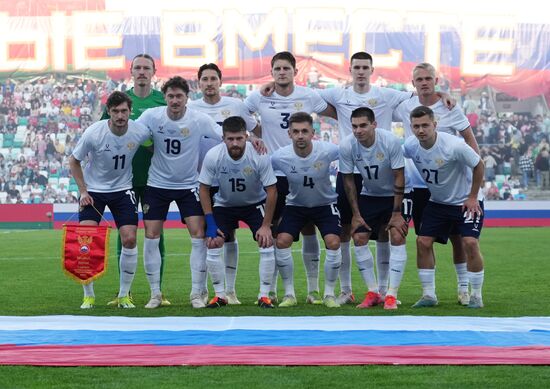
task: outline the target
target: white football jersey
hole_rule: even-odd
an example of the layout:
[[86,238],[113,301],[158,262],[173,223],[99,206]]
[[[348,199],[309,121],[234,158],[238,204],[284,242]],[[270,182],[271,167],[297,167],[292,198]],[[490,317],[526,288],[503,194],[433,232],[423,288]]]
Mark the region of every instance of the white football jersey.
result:
[[[435,104],[428,107],[433,110],[437,126],[435,130],[453,135],[457,135],[461,132],[468,128],[470,124],[463,112],[457,105],[450,110],[445,105],[440,98]],[[394,119],[402,122],[405,130],[405,139],[414,135],[411,127],[410,112],[415,108],[422,105],[419,100],[418,95],[411,98],[401,103],[394,112]],[[427,187],[422,177],[416,169],[409,169],[407,164],[406,172],[407,176],[407,185],[416,188],[425,188]]]
[[199,153],[201,138],[206,137],[221,141],[222,137],[222,128],[207,115],[192,109],[188,108],[183,117],[176,121],[171,120],[167,114],[167,107],[148,108],[137,121],[147,126],[151,132],[154,145],[154,152],[151,163],[147,185],[158,188],[169,189],[188,189],[195,188],[198,184],[198,173]]
[[257,123],[255,118],[250,113],[243,101],[236,98],[225,96],[221,96],[220,101],[214,104],[210,104],[201,99],[188,102],[187,106],[191,108],[209,115],[215,122],[221,126],[224,120],[232,116],[240,116],[246,121],[246,130],[251,131],[256,127]]
[[337,112],[340,140],[352,134],[351,118],[351,114],[356,108],[363,107],[367,107],[373,110],[378,127],[386,130],[391,131],[392,115],[394,109],[402,102],[410,98],[412,94],[409,92],[403,92],[391,88],[379,87],[372,85],[368,93],[358,93],[354,91],[352,87],[342,88],[332,88],[320,90],[321,97],[327,102],[334,106]]
[[214,182],[219,185],[219,190],[214,196],[214,205],[226,207],[240,207],[259,203],[266,198],[264,187],[276,184],[277,180],[272,169],[269,155],[259,155],[247,141],[244,155],[238,160],[234,160],[229,154],[225,143],[215,146],[206,154],[199,178],[200,183],[211,186]]
[[329,170],[331,162],[338,160],[338,146],[328,142],[317,141],[313,141],[313,148],[311,153],[307,157],[303,158],[296,155],[292,144],[284,147],[274,152],[272,156],[272,162],[274,169],[282,171],[288,180],[289,186],[289,193],[286,199],[286,204],[295,206],[312,207],[328,205],[336,202],[337,196],[331,185]]
[[132,160],[140,144],[150,139],[151,133],[146,127],[129,119],[127,132],[121,136],[117,136],[109,129],[108,119],[96,122],[85,130],[72,154],[77,161],[84,161],[87,157],[87,162],[83,170],[87,190],[93,192],[108,193],[132,189]]
[[404,158],[400,140],[394,135],[388,131],[376,127],[375,132],[375,142],[368,148],[360,144],[353,134],[345,138],[340,144],[340,157],[339,161],[340,171],[345,174],[350,174],[354,172],[354,168],[358,169],[363,178],[363,186],[361,194],[372,196],[394,196],[394,177],[393,170],[403,168],[404,166]]
[[467,198],[471,190],[472,176],[471,171],[480,162],[480,156],[469,146],[463,141],[455,136],[442,132],[438,132],[435,144],[429,149],[422,148],[416,136],[407,138],[404,145],[404,154],[406,158],[411,158],[427,185],[431,193],[430,201],[443,204],[454,205],[462,205]]
[[327,104],[319,95],[316,90],[300,86],[295,86],[293,92],[288,96],[281,96],[275,92],[270,96],[262,96],[259,91],[253,92],[244,102],[250,112],[259,113],[261,120],[262,134],[262,138],[268,150],[268,153],[272,153],[279,149],[292,143],[288,133],[290,115],[296,112],[317,113],[324,111],[327,107]]

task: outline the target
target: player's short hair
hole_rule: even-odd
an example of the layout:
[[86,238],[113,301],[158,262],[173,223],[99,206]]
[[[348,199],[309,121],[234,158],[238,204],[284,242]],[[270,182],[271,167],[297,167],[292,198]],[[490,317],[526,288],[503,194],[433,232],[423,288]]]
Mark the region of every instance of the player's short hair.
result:
[[311,115],[305,112],[295,112],[290,116],[289,121],[289,126],[290,126],[294,123],[300,123],[307,122],[311,127],[313,124],[313,119]]
[[410,116],[411,122],[413,118],[420,118],[424,116],[427,116],[433,121],[435,117],[433,112],[429,107],[421,105],[415,108],[411,111]]
[[109,96],[106,102],[106,104],[107,110],[120,105],[124,103],[125,101],[127,104],[129,109],[131,110],[132,106],[132,101],[129,96],[122,92],[118,91],[113,91]]
[[238,116],[232,116],[225,119],[222,124],[222,129],[224,133],[228,132],[232,133],[236,133],[246,131],[246,123],[244,119],[242,117]]
[[371,109],[367,107],[359,107],[352,111],[351,118],[351,119],[355,118],[366,117],[369,122],[372,123],[375,121],[375,115],[372,109]]
[[151,61],[153,66],[153,70],[156,70],[155,63],[155,62],[152,56],[148,54],[144,53],[139,53],[141,54],[137,54],[132,60],[131,64],[131,68],[133,68],[133,64],[136,59],[139,58],[145,58]]
[[166,92],[168,88],[176,89],[182,89],[186,95],[189,93],[189,86],[186,80],[183,78],[179,76],[175,76],[165,81],[167,82],[163,85],[161,90],[163,94],[166,94]]
[[287,51],[277,52],[272,58],[271,61],[271,67],[273,67],[275,62],[278,60],[283,60],[288,61],[291,65],[293,69],[296,69],[296,60],[293,54]]
[[197,75],[198,73],[198,79],[200,80],[202,76],[202,73],[206,70],[213,70],[217,73],[220,80],[222,79],[222,73],[218,66],[216,64],[212,63],[207,63],[209,64],[203,64],[199,69]]
[[412,73],[414,74],[417,70],[424,70],[428,71],[435,79],[436,73],[436,71],[433,65],[423,62],[425,63],[420,63],[415,66]]
[[350,65],[354,59],[363,60],[370,60],[372,65],[373,64],[373,60],[372,56],[369,53],[362,51],[361,52],[357,52],[352,55],[350,59]]

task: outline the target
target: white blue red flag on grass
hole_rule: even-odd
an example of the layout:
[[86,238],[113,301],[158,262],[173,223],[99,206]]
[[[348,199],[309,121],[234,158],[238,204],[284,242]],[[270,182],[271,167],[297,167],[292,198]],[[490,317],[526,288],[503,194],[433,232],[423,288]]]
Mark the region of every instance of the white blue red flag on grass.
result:
[[43,316],[39,317],[0,317],[0,365],[96,366],[224,365],[345,365],[370,364],[550,364],[550,317],[494,318],[406,316],[382,317],[371,316],[289,317],[180,317],[146,318],[70,316]]

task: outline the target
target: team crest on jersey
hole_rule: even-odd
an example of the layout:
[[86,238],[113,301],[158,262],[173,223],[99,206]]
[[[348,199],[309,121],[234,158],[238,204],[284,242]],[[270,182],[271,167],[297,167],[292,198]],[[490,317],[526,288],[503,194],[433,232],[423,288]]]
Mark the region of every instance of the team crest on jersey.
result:
[[224,118],[227,118],[231,115],[231,111],[229,110],[223,110],[222,109],[221,114]]
[[189,128],[185,127],[183,128],[182,128],[180,132],[182,136],[187,137],[190,135],[190,131]]
[[142,207],[143,213],[143,214],[147,214],[150,208],[149,204],[143,204],[143,209]]
[[438,158],[438,159],[435,160],[435,163],[439,166],[437,167],[441,167],[445,163],[443,159]]
[[249,166],[245,166],[247,167],[243,168],[243,174],[247,176],[249,176],[253,174],[254,172],[253,168]]
[[318,171],[322,169],[324,165],[322,161],[316,161],[313,166],[314,168],[314,169],[318,170]]
[[375,107],[378,103],[376,99],[370,99],[366,102],[372,107]]
[[136,147],[136,143],[131,142],[127,144],[128,149],[131,150],[135,149]]
[[383,161],[385,156],[384,153],[380,152],[379,151],[376,155],[377,160],[382,161]]
[[295,102],[294,105],[294,109],[295,107],[296,111],[301,111],[303,107],[303,103],[301,102]]

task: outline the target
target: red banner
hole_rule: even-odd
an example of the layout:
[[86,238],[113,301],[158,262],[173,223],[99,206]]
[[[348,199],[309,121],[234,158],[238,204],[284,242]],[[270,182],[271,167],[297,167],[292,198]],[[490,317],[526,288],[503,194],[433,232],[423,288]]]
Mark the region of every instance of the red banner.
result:
[[100,277],[104,274],[107,268],[108,249],[110,226],[65,225],[63,229],[62,252],[62,268],[67,275],[82,284],[87,284]]

